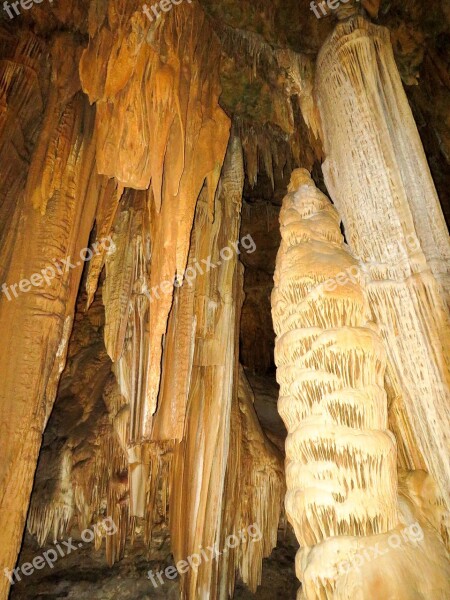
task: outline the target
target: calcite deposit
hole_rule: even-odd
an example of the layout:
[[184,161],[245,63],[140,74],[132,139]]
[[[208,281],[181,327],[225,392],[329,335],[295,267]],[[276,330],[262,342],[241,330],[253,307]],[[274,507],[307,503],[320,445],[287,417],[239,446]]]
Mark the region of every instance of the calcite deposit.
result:
[[[403,597],[405,584],[394,572],[402,564],[409,574],[411,588],[416,587],[424,597],[445,598],[448,592],[448,567],[437,502],[433,508],[434,524],[429,529],[429,519],[415,506],[407,511],[398,503],[396,439],[388,429],[388,404],[384,383],[387,358],[378,325],[372,320],[363,267],[352,255],[341,234],[339,215],[326,196],[318,190],[305,169],[293,171],[288,195],[284,198],[280,216],[282,242],[277,257],[272,296],[272,312],[276,335],[275,356],[280,393],[278,408],[288,431],[286,443],[286,511],[301,547],[296,558],[297,575],[302,582],[300,598],[357,598],[375,594],[379,597]],[[404,537],[406,559],[397,542],[401,525],[408,524],[402,531],[421,533],[421,539]],[[390,561],[374,562],[367,549],[381,544],[380,556],[394,551]],[[427,582],[418,580],[413,565],[426,557]],[[365,579],[376,580],[379,569],[388,572],[382,584],[367,584]]]
[[206,600],[291,598],[443,600],[448,598],[450,530],[449,409],[450,404],[449,311],[450,124],[450,26],[448,5],[438,0],[323,0],[162,0],[152,4],[136,0],[20,0],[0,7],[0,600],[47,598],[173,598]]

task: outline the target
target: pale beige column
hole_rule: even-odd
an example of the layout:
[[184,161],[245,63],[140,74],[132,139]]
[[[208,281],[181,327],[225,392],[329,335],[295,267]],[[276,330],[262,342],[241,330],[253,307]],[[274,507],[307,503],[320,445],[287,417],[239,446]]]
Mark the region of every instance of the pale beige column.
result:
[[[388,429],[386,392],[383,385],[386,359],[382,341],[370,318],[367,298],[360,283],[361,275],[358,265],[345,246],[339,226],[339,216],[327,197],[316,188],[307,171],[300,169],[293,173],[288,195],[284,198],[280,218],[282,241],[276,260],[275,285],[272,295],[272,311],[276,337],[275,356],[280,393],[278,408],[288,431],[286,444],[287,514],[301,546],[297,562],[297,575],[304,581],[302,564],[310,548],[337,536],[355,537],[386,533],[398,524],[396,454],[395,440]],[[331,597],[339,575],[329,576],[330,566],[324,558],[324,566],[313,583],[317,596],[306,593],[306,598]]]
[[402,463],[408,468],[426,468],[440,487],[447,509],[450,505],[449,433],[450,429],[449,356],[450,333],[448,308],[450,243],[446,226],[418,133],[395,63],[387,30],[369,23],[360,16],[338,25],[321,50],[317,61],[316,92],[321,118],[326,159],[323,166],[326,184],[344,224],[346,238],[354,254],[360,259],[366,273],[369,300],[374,320],[379,324],[388,355],[387,385],[392,406],[390,416],[401,450]]
[[341,235],[339,215],[326,196],[316,188],[307,171],[301,169],[294,172],[280,215],[282,242],[277,256],[272,311],[276,335],[275,356],[280,393],[278,408],[288,431],[286,446],[286,511],[300,544],[296,559],[296,573],[302,583],[298,600],[371,600],[375,598],[434,598],[444,600],[449,596],[450,567],[446,550],[436,529],[440,507],[432,503],[433,486],[429,481],[426,489],[413,483],[425,480],[423,472],[409,473],[410,485],[406,486],[404,477],[398,483],[396,442],[388,426],[388,406],[385,388],[386,352],[379,325],[373,322],[364,280],[364,270],[351,254]]

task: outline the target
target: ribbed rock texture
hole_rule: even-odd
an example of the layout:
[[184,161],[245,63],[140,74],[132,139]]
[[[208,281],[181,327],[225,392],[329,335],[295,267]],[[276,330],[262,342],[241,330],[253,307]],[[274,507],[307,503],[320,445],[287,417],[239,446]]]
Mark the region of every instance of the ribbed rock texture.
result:
[[[148,201],[150,218],[152,265],[148,283],[149,289],[182,274],[185,267],[197,198],[206,178],[210,219],[213,214],[213,203],[228,140],[229,119],[218,105],[219,83],[220,46],[198,5],[182,4],[162,21],[156,21],[150,26],[138,3],[132,2],[127,8],[126,20],[111,6],[106,14],[90,15],[91,40],[81,59],[80,75],[84,91],[96,106],[97,156],[99,172],[117,179],[120,185],[146,190],[151,182],[151,197]],[[136,410],[133,437],[151,439],[152,417],[156,409],[159,389],[162,342],[172,301],[172,292],[154,296],[153,310],[149,314],[149,343],[151,347],[146,365],[144,396]]]
[[386,360],[381,338],[370,324],[367,299],[359,283],[357,264],[345,247],[339,227],[339,217],[328,199],[316,187],[306,171],[297,170],[292,175],[289,194],[285,197],[280,215],[282,242],[277,257],[272,304],[276,343],[277,380],[280,385],[279,411],[288,431],[286,445],[287,513],[301,545],[308,548],[330,537],[380,534],[392,529],[397,524],[396,490],[396,447],[392,434],[387,431],[387,402],[383,382]]
[[[360,17],[338,25],[319,54],[316,73],[316,90],[322,121],[326,160],[323,166],[327,187],[343,221],[346,238],[352,250],[362,263],[367,274],[367,291],[374,321],[379,325],[388,355],[387,375],[391,426],[397,437],[401,462],[405,468],[425,469],[431,473],[441,490],[443,513],[450,509],[450,463],[448,459],[450,422],[450,386],[449,353],[450,325],[448,308],[449,290],[450,241],[437,195],[413,117],[405,95],[394,59],[387,30],[373,25]],[[443,535],[447,537],[446,526],[443,520]]]
[[[92,261],[86,275],[86,290],[78,297],[78,318],[72,334],[68,362],[60,383],[57,401],[45,435],[27,526],[42,545],[71,533],[76,534],[109,514],[118,530],[106,539],[106,555],[109,565],[122,558],[128,544],[138,539],[154,554],[161,543],[172,550],[176,563],[211,546],[219,549],[215,560],[204,560],[198,569],[190,569],[180,580],[182,598],[224,598],[233,591],[237,572],[253,591],[260,584],[262,561],[276,545],[284,491],[282,455],[265,436],[255,414],[253,395],[238,364],[237,342],[242,290],[242,268],[238,257],[246,249],[238,242],[243,180],[243,160],[240,140],[234,135],[230,141],[211,224],[206,186],[198,199],[185,279],[176,286],[163,354],[160,402],[153,421],[152,440],[143,442],[136,433],[140,406],[145,398],[149,316],[155,295],[147,288],[152,251],[147,192],[107,186],[112,224],[103,257],[106,269],[99,279],[98,263]],[[239,535],[239,544],[223,553],[228,535]],[[240,536],[251,525],[261,532],[257,540]],[[95,537],[95,548],[102,546],[102,536]],[[156,293],[167,293],[169,286],[162,286]],[[98,212],[105,215],[101,196]]]
[[[105,541],[109,564],[122,558],[126,545],[139,536],[149,548],[155,533],[170,519],[173,552],[179,561],[195,553],[202,544],[222,544],[228,535],[259,520],[265,537],[258,542],[241,545],[220,560],[210,561],[182,577],[181,590],[186,597],[221,597],[233,589],[236,568],[254,590],[261,577],[261,561],[275,545],[283,491],[282,457],[263,435],[250,402],[238,403],[238,337],[242,280],[238,246],[244,170],[241,140],[234,135],[221,178],[232,123],[219,104],[221,46],[198,2],[184,4],[151,26],[138,2],[121,6],[97,2],[88,15],[88,41],[68,33],[51,33],[49,42],[29,34],[13,38],[3,33],[2,90],[3,154],[8,165],[2,214],[1,271],[7,286],[51,266],[51,283],[0,301],[0,320],[7,353],[2,361],[0,403],[2,440],[9,440],[2,455],[0,508],[2,516],[0,566],[11,570],[18,555],[42,434],[52,409],[62,370],[64,374],[40,462],[27,526],[43,545],[51,537],[82,530],[106,514],[113,516],[119,531]],[[64,370],[83,267],[79,251],[91,244],[77,310],[88,314],[74,330],[69,362]],[[61,9],[58,17],[84,32],[79,11],[72,17]],[[7,596],[8,578],[1,577],[1,598]],[[239,495],[237,482],[247,490],[248,500]],[[44,27],[36,10],[37,29]],[[236,428],[231,436],[232,415]]]
[[[393,551],[389,543],[401,530],[400,524],[412,525],[418,508],[398,510],[396,442],[388,428],[387,399],[384,383],[386,353],[378,328],[372,321],[362,271],[344,243],[338,213],[325,195],[316,188],[307,171],[297,169],[292,176],[288,195],[284,199],[280,217],[282,242],[277,258],[272,297],[272,309],[276,338],[277,379],[280,384],[279,410],[288,431],[286,443],[286,511],[301,547],[297,555],[296,572],[303,584],[299,596],[309,600],[317,598],[426,597],[445,598],[448,593],[448,564],[445,550],[436,530],[437,522],[426,534],[416,522],[422,534],[420,542],[392,552],[390,561],[373,562],[370,556],[361,561],[361,556],[377,543],[383,548],[382,554]],[[413,565],[426,557],[426,578],[418,579]],[[410,579],[398,576],[397,569],[405,569]],[[378,581],[383,568],[388,571],[384,581]],[[429,524],[422,513],[420,522]]]
[[[20,545],[42,434],[54,401],[58,380],[65,363],[68,339],[71,331],[75,302],[82,271],[81,263],[70,269],[65,261],[76,261],[82,249],[87,246],[98,200],[102,193],[102,177],[96,173],[95,162],[94,113],[79,89],[77,50],[70,37],[63,34],[56,38],[52,47],[52,78],[59,82],[49,92],[41,131],[37,139],[24,190],[22,174],[17,184],[21,192],[11,209],[6,243],[2,247],[2,260],[5,284],[10,286],[10,299],[5,293],[0,302],[0,326],[4,349],[1,366],[0,415],[1,439],[7,441],[2,448],[0,475],[0,512],[2,525],[0,533],[0,565],[10,568],[14,565]],[[9,71],[15,71],[15,82],[23,90],[11,89],[18,94],[16,110],[21,107],[29,114],[40,109],[36,99],[45,90],[46,84],[40,89],[36,79],[42,75],[45,56],[39,43],[29,36],[27,43],[17,47],[11,61],[3,63],[7,84]],[[8,580],[3,576],[0,581],[0,596],[5,597]],[[34,109],[27,111],[26,102],[32,103]],[[19,288],[19,283],[25,278],[30,281]],[[41,279],[30,279],[37,273]],[[9,96],[14,102],[15,96],[12,92]]]
[[[198,570],[189,571],[181,586],[181,598],[225,598],[233,588],[235,568],[239,567],[245,581],[255,590],[260,579],[262,557],[267,556],[275,545],[284,485],[281,458],[262,433],[247,394],[240,402],[238,394],[239,376],[236,363],[242,280],[242,271],[236,251],[222,253],[222,248],[231,248],[239,233],[243,178],[243,157],[239,138],[233,136],[230,141],[221,181],[221,191],[215,203],[215,221],[207,230],[208,208],[206,194],[201,195],[198,202],[191,244],[191,254],[198,260],[209,257],[214,266],[207,275],[195,278],[194,297],[195,330],[191,333],[194,342],[184,440],[175,448],[172,493],[171,527],[174,556],[177,561],[208,546],[223,548],[226,536],[255,523],[262,528],[264,541],[256,552],[254,543],[241,545],[213,562],[202,562]],[[185,522],[193,523],[189,530],[184,527]]]

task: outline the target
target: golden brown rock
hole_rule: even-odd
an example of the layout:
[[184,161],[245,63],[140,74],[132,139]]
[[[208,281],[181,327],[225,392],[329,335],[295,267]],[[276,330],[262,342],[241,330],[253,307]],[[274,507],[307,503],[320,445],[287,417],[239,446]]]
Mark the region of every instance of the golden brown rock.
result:
[[[189,570],[181,584],[181,598],[208,597],[212,599],[223,597],[233,587],[235,567],[239,567],[244,578],[254,590],[260,579],[261,562],[275,544],[283,485],[279,458],[276,451],[260,431],[252,406],[238,408],[237,327],[239,322],[241,277],[237,253],[232,251],[229,260],[222,259],[222,248],[231,248],[238,239],[243,180],[243,160],[240,140],[234,136],[230,141],[221,181],[221,191],[215,203],[215,219],[210,229],[205,229],[209,218],[206,193],[199,198],[191,245],[192,257],[209,257],[215,268],[195,280],[194,310],[197,316],[184,439],[175,449],[171,507],[171,527],[174,556],[177,561],[216,544],[222,548],[225,537],[255,523],[264,525],[265,540],[255,552],[251,543],[213,562],[202,562],[197,570]],[[252,490],[252,480],[257,489],[250,495],[237,493],[236,484],[245,485]],[[241,427],[244,433],[237,435],[235,427]],[[261,463],[261,447],[267,459]],[[193,525],[188,529],[183,526],[187,521]],[[262,516],[264,521],[258,523],[255,518]]]
[[[51,51],[54,77],[61,73],[60,87],[50,92],[44,122],[30,167],[23,201],[16,206],[13,221],[20,220],[22,225],[6,249],[9,263],[5,272],[5,279],[11,290],[11,298],[2,296],[0,307],[0,327],[6,352],[2,358],[1,372],[2,386],[0,393],[0,438],[9,441],[2,450],[0,478],[0,512],[2,519],[0,539],[0,564],[10,569],[14,566],[21,540],[42,434],[52,407],[60,374],[64,367],[68,340],[71,332],[75,302],[82,271],[81,267],[69,268],[61,261],[75,261],[83,248],[87,246],[96,208],[101,180],[95,169],[94,116],[83,95],[77,92],[77,62],[62,63],[63,54],[76,53],[76,45],[66,36],[57,39]],[[0,582],[0,593],[4,596],[9,582],[4,576]],[[18,289],[20,282],[35,275],[33,286],[29,281]],[[55,156],[58,143],[62,154]]]
[[[149,25],[141,10],[130,11],[128,20],[118,20],[117,14],[112,10],[89,44],[81,60],[80,71],[83,88],[97,107],[97,157],[99,172],[115,178],[122,185],[140,189],[153,188],[149,198],[150,223],[152,243],[152,265],[148,287],[153,288],[183,272],[186,263],[196,201],[205,180],[208,188],[209,216],[213,215],[213,202],[228,139],[229,121],[217,102],[220,89],[218,74],[220,48],[199,6],[182,4],[161,23]],[[147,439],[151,438],[152,416],[156,410],[160,379],[161,346],[172,301],[172,293],[155,298],[153,309],[150,313],[149,340],[152,350],[148,355],[146,400],[140,407],[140,428],[136,435]],[[112,36],[111,29],[118,29],[116,38]]]

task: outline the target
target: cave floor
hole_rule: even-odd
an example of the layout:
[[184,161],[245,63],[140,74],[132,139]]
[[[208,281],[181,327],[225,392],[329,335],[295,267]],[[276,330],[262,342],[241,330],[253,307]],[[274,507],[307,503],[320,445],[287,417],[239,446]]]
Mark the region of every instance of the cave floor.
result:
[[[151,556],[157,560],[147,560],[144,546],[136,542],[125,554],[124,558],[109,568],[106,563],[104,547],[97,552],[90,544],[57,560],[52,570],[47,566],[27,577],[22,576],[22,580],[11,587],[10,600],[112,600],[121,599],[144,600],[164,598],[171,600],[179,600],[178,582],[165,579],[165,584],[155,588],[147,576],[149,568],[156,572],[174,563],[165,550],[167,544],[163,543],[160,551],[153,551]],[[280,532],[278,545],[269,557],[263,561],[263,571],[262,582],[255,594],[251,593],[241,581],[237,581],[234,600],[274,600],[278,599],[295,600],[298,584],[294,571],[294,562],[296,549],[293,534]],[[23,565],[44,552],[46,548],[40,548],[32,537],[27,534],[18,564]]]

